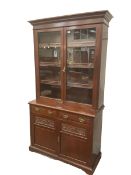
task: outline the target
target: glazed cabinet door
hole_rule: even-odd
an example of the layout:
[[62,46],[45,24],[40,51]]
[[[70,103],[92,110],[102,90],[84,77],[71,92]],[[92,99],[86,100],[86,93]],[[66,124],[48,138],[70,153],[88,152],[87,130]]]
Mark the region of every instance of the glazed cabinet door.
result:
[[84,25],[82,26],[76,26],[60,28],[49,29],[39,30],[34,31],[35,47],[36,84],[36,89],[37,99],[41,98],[49,102],[52,100],[55,100],[52,102],[72,102],[76,104],[79,103],[89,105],[95,105],[96,98],[98,91],[99,81],[98,83],[99,67],[98,69],[99,63],[99,59],[100,39],[99,41],[100,36],[99,27],[96,25]]
[[94,69],[96,53],[96,26],[75,26],[73,27],[67,27],[65,31],[66,35],[66,54],[65,58],[66,64],[66,93],[65,91],[66,100],[79,103],[88,104],[92,105],[93,93]]
[[57,99],[61,99],[62,97],[62,74],[61,72],[63,65],[62,59],[63,55],[63,29],[58,29],[51,29],[39,30],[34,32],[35,44],[35,49],[36,73],[36,84],[37,88],[36,93],[37,91],[37,98],[43,97],[44,98],[49,97],[47,98]]
[[33,145],[38,148],[43,150],[44,151],[49,152],[55,154],[57,154],[58,150],[58,135],[56,129],[57,128],[55,120],[52,119],[52,118],[44,116],[40,116],[32,115],[31,118],[32,123],[31,127],[32,125],[31,131],[32,145]]
[[78,124],[63,122],[61,123],[60,140],[60,155],[65,158],[72,160],[75,160],[79,162],[79,161],[85,163],[87,162],[90,152],[89,145],[90,144],[88,140],[89,139],[88,135],[89,135],[88,131],[89,132],[87,128],[82,126]]

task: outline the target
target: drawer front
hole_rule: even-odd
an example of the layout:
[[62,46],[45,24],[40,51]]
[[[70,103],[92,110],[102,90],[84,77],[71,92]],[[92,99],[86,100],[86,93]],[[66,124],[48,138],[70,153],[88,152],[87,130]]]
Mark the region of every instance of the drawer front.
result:
[[54,130],[55,128],[55,121],[51,119],[45,117],[41,117],[35,116],[34,120],[34,124],[38,126],[42,126],[46,128],[49,128]]
[[53,109],[43,107],[35,106],[31,106],[30,110],[31,108],[31,113],[35,114],[39,114],[47,116],[55,116],[53,117],[57,116],[57,111]]
[[90,122],[89,121],[88,117],[82,115],[74,114],[66,112],[59,112],[59,118],[64,120],[68,120],[75,121],[77,122],[86,124]]
[[87,139],[88,137],[88,132],[86,128],[83,128],[79,126],[73,125],[66,123],[62,123],[61,126],[61,133],[63,133],[71,135],[82,138]]

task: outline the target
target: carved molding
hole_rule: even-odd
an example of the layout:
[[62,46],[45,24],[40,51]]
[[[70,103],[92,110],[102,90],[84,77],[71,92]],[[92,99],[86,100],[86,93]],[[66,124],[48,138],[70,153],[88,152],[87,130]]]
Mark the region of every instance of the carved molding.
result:
[[69,133],[73,135],[87,138],[87,130],[83,128],[79,128],[71,125],[66,124],[62,124],[62,131],[67,132],[65,133]]
[[52,120],[40,117],[35,117],[35,123],[36,125],[40,125],[48,128],[54,129],[55,127],[54,121],[52,121]]

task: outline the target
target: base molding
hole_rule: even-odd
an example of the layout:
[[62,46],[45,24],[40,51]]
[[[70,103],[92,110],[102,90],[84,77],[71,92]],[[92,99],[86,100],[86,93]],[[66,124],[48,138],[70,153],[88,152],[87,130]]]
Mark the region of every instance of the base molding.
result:
[[45,155],[49,157],[54,159],[59,160],[72,165],[83,170],[84,171],[88,174],[91,175],[93,174],[95,170],[97,165],[99,162],[101,158],[101,152],[97,155],[94,156],[93,154],[91,160],[90,164],[86,163],[88,164],[84,165],[79,163],[66,158],[64,158],[60,156],[46,151],[42,149],[38,148],[34,146],[30,146],[29,149],[30,151],[35,152],[40,154]]

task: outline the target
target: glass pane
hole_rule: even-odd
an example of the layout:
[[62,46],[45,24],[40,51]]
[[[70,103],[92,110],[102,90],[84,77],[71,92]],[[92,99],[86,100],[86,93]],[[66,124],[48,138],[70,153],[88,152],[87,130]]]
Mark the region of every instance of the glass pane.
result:
[[39,49],[39,53],[40,71],[40,95],[52,98],[61,98],[61,87],[60,62],[61,62],[60,57],[60,41],[61,43],[60,36],[60,32],[58,31],[55,31],[51,32],[42,32],[38,33]]
[[81,29],[68,30],[67,33],[67,80],[66,95],[66,99],[70,101],[75,101],[75,102],[91,104],[92,103],[93,83],[94,62],[95,54],[96,31],[96,30],[97,29],[93,28]]

